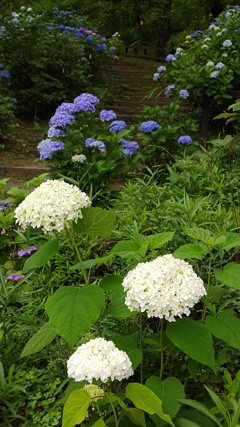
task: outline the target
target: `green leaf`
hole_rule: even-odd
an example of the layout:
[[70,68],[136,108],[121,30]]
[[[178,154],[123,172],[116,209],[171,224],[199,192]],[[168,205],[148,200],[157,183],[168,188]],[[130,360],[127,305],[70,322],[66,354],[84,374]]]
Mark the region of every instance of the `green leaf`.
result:
[[165,233],[160,233],[152,235],[146,236],[146,240],[148,243],[148,250],[152,250],[157,249],[161,247],[166,243],[172,239],[175,233],[173,232],[163,232]]
[[135,339],[133,337],[129,336],[123,336],[119,334],[111,336],[111,339],[117,347],[119,349],[126,352],[130,359],[132,363],[132,367],[134,371],[141,362],[142,358],[142,353],[137,347],[137,343]]
[[47,322],[37,331],[37,333],[32,336],[25,346],[22,352],[20,357],[25,357],[32,354],[36,353],[40,351],[47,345],[51,343],[56,336],[57,334],[56,330]]
[[228,264],[222,269],[214,269],[214,272],[216,279],[223,283],[223,284],[235,289],[240,290],[240,265],[236,263],[233,262]]
[[211,246],[211,244],[210,244],[212,241],[213,233],[208,230],[201,228],[186,228],[185,231],[188,236],[191,237],[196,240],[199,240],[204,243]]
[[173,255],[175,258],[184,259],[198,259],[200,260],[204,258],[204,257],[208,252],[208,248],[204,245],[191,244],[187,244],[179,247],[173,254]]
[[83,217],[76,222],[78,223],[73,224],[75,231],[83,235],[93,236],[106,237],[110,235],[114,227],[115,218],[113,212],[109,210],[109,211],[102,209],[98,207],[89,207],[82,210]]
[[141,248],[138,244],[130,240],[124,240],[126,241],[121,241],[116,244],[109,253],[109,255],[115,255],[124,258],[130,258],[130,259],[134,257],[135,253],[137,253]]
[[179,399],[179,402],[190,406],[198,410],[204,414],[213,421],[220,427],[222,427],[222,425],[218,419],[216,418],[206,406],[196,401],[189,399]]
[[45,265],[48,261],[50,261],[58,251],[59,249],[59,243],[57,239],[54,239],[47,241],[40,249],[27,259],[23,267],[23,273],[27,273],[29,270],[41,267]]
[[123,276],[112,275],[104,278],[101,280],[100,287],[107,292],[110,291],[108,296],[109,302],[107,310],[110,315],[117,318],[123,318],[130,317],[133,313],[128,308],[125,303],[125,293],[122,284]]
[[175,423],[177,427],[201,427],[200,425],[190,420],[188,420],[184,418],[180,417],[175,420]]
[[167,324],[166,333],[169,338],[173,343],[173,344],[179,348],[190,357],[195,360],[199,362],[212,368],[215,373],[215,366],[214,353],[213,342],[211,334],[207,327],[199,321],[195,321],[188,317],[186,317]]
[[125,412],[124,414],[136,425],[143,426],[141,427],[146,427],[145,417],[145,413],[141,409],[135,408],[128,408]]
[[223,242],[218,244],[215,244],[215,247],[219,250],[225,250],[227,251],[235,247],[236,247],[240,246],[240,237],[239,233],[238,233],[229,232],[225,234],[225,238]]
[[101,312],[105,305],[105,299],[103,290],[99,287],[95,285],[86,285],[85,287],[79,288],[72,286],[59,288],[53,295],[49,297],[46,303],[46,311],[49,317],[50,324],[56,329],[57,333],[63,337],[67,341],[70,346],[73,346],[79,339],[94,323],[98,319]]
[[101,418],[95,422],[92,426],[93,427],[107,427],[107,426],[102,418]]
[[174,377],[170,377],[162,381],[156,376],[152,376],[146,380],[146,386],[152,390],[162,401],[162,409],[165,413],[169,414],[171,418],[175,417],[179,410],[181,405],[178,401],[179,398],[185,398],[185,394],[183,385],[181,383],[178,379]]
[[225,310],[221,312],[215,317],[213,316],[207,316],[205,324],[209,330],[213,335],[219,339],[221,339],[226,343],[232,347],[236,348],[240,351],[240,321],[235,315],[234,310]]
[[150,414],[157,414],[161,420],[162,419],[167,422],[174,427],[174,425],[169,415],[162,412],[162,402],[154,392],[147,387],[141,384],[135,383],[129,383],[126,388],[126,397],[131,400],[136,407]]
[[222,402],[218,396],[209,388],[205,385],[204,386],[208,392],[210,396],[214,402],[219,411],[224,417],[227,422],[228,420],[227,412]]
[[85,390],[81,389],[80,390],[76,390],[72,392],[69,398],[64,406],[63,413],[63,418],[62,427],[76,427],[74,426],[83,422],[86,417],[88,408],[91,402],[91,399],[88,393]]
[[[108,256],[87,260],[82,262],[82,266],[84,269],[88,269],[91,268],[96,265],[98,266],[103,264],[107,264],[107,263],[112,257],[112,255],[106,255]],[[79,263],[69,267],[69,270],[77,270],[81,268],[81,266]]]

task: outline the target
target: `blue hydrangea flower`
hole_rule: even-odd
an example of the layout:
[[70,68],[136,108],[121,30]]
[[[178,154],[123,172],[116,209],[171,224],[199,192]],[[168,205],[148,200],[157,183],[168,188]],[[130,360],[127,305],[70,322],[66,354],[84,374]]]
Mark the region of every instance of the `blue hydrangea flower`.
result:
[[60,129],[55,126],[53,126],[49,128],[47,136],[50,138],[55,137],[64,137],[65,135],[65,133],[63,129]]
[[81,30],[80,29],[76,29],[75,32],[75,34],[77,38],[84,37],[84,36]]
[[[79,108],[81,108],[80,112],[81,111],[95,111],[95,109],[91,109],[90,106],[95,107],[99,102],[99,101],[98,97],[88,93],[82,93],[82,94],[75,98],[74,100],[74,104],[78,104]],[[75,107],[76,109],[76,106]]]
[[90,43],[93,41],[93,37],[89,35],[89,36],[86,37],[86,41]]
[[154,73],[153,76],[153,81],[158,81],[160,77],[160,73],[158,72],[156,73]]
[[191,145],[192,143],[192,138],[188,135],[182,135],[184,136],[180,136],[178,139],[178,143],[180,144],[184,144]]
[[62,30],[66,29],[64,28],[66,27],[62,24],[59,25],[55,28]]
[[56,112],[52,118],[50,119],[49,124],[50,127],[56,125],[54,126],[65,127],[70,124],[74,121],[74,117],[66,112],[63,112],[59,111],[61,112]]
[[10,72],[9,71],[5,69],[6,70],[3,70],[0,74],[0,76],[6,78],[10,78]]
[[54,141],[50,139],[45,139],[47,140],[43,140],[38,144],[37,148],[39,152],[40,156],[40,160],[43,160],[52,158],[52,154],[57,151],[63,150],[65,146],[65,145],[63,142],[59,141]]
[[143,132],[147,133],[151,133],[152,131],[160,129],[160,125],[155,121],[151,120],[143,122],[142,122],[140,127]]
[[220,69],[224,68],[225,64],[221,62],[218,62],[215,66],[216,69]]
[[165,90],[165,96],[170,97],[172,93],[172,91],[175,87],[175,85],[173,84],[169,85],[168,85]]
[[73,114],[74,110],[74,105],[75,104],[71,103],[64,102],[58,106],[55,112],[55,114],[58,113],[62,113]]
[[116,133],[122,131],[120,130],[124,130],[126,128],[126,124],[125,121],[121,120],[116,120],[112,122],[109,127],[109,130]]
[[102,52],[104,51],[105,47],[103,44],[98,44],[96,48],[97,52],[101,53]]
[[157,70],[158,73],[162,73],[162,72],[166,71],[166,67],[162,65],[158,67]]
[[115,119],[117,117],[115,112],[113,110],[109,110],[103,109],[100,113],[100,120],[103,121],[109,121]]
[[168,62],[169,62],[177,60],[177,58],[172,54],[168,54],[166,58],[164,59]]
[[231,40],[228,40],[228,39],[224,41],[223,44],[224,47],[230,47],[232,44]]
[[87,138],[85,142],[86,147],[94,148],[98,148],[99,151],[106,151],[106,147],[104,143],[105,142],[99,141],[101,140],[97,140],[94,138]]
[[138,143],[134,141],[128,141],[122,138],[122,139],[119,140],[124,149],[123,153],[129,156],[132,156],[139,147]]
[[189,96],[189,94],[187,90],[185,89],[181,89],[183,90],[180,90],[179,94],[180,98],[185,99],[187,99]]
[[19,19],[15,17],[16,18],[14,18],[11,20],[12,22],[17,24],[18,23],[21,21]]
[[190,37],[194,38],[199,36],[203,34],[203,31],[202,30],[198,30],[196,31],[190,35],[192,36]]

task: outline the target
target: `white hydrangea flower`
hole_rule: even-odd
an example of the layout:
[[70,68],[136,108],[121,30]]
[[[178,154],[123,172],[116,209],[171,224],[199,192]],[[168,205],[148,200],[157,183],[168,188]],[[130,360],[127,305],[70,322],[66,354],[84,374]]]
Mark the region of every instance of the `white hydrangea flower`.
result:
[[84,163],[86,160],[86,156],[82,154],[78,155],[76,155],[72,156],[72,160],[73,162]]
[[54,230],[59,232],[66,227],[69,227],[68,221],[72,220],[76,222],[79,218],[82,218],[82,209],[91,205],[91,202],[86,193],[80,191],[78,187],[59,180],[49,180],[43,183],[26,197],[15,210],[15,214],[16,222],[26,229],[29,225],[33,228],[42,228],[45,234]]
[[219,76],[219,72],[217,69],[216,71],[212,71],[210,74],[210,77],[213,78],[217,78]]
[[103,398],[104,396],[104,390],[97,386],[98,385],[90,384],[85,384],[83,388],[90,396],[92,400],[92,401],[96,401]]
[[215,65],[214,62],[210,61],[208,62],[207,62],[206,66],[213,67]]
[[205,44],[200,47],[203,49],[208,49],[209,47],[209,46]]
[[85,380],[92,384],[93,379],[100,380],[104,383],[111,379],[112,381],[116,379],[120,381],[133,375],[132,364],[127,354],[116,347],[112,341],[108,341],[103,338],[95,338],[77,348],[77,349],[71,356],[67,362],[68,377],[73,378],[78,382],[84,380]]
[[206,292],[202,279],[197,276],[191,265],[183,260],[176,259],[170,254],[161,256],[150,262],[142,263],[138,264],[133,270],[129,271],[122,283],[126,294],[125,303],[131,311],[137,311],[146,312],[148,317],[155,317],[164,318],[169,321],[176,321],[175,316],[190,315],[190,308],[196,304]]

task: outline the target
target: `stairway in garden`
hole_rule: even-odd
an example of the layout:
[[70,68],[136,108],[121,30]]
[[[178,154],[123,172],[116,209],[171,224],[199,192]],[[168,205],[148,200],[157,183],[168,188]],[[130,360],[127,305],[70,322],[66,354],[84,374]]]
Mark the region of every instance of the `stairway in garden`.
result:
[[129,120],[135,122],[140,122],[138,121],[145,118],[142,112],[143,106],[163,106],[169,103],[169,98],[165,98],[163,90],[157,90],[150,96],[151,91],[156,90],[156,84],[153,80],[153,75],[161,64],[155,60],[145,59],[134,57],[128,57],[126,56],[107,65],[108,66],[104,70],[105,77],[109,86],[115,88],[116,93],[107,101],[106,108],[111,108],[116,112],[118,120]]

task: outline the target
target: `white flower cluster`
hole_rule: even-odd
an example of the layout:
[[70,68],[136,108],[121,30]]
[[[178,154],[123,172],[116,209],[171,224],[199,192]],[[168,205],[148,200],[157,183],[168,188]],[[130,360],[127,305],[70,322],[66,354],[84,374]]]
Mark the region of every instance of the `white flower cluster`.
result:
[[104,396],[104,390],[97,386],[98,385],[90,384],[85,384],[83,388],[89,395],[92,400],[92,401],[96,401],[103,398]]
[[24,229],[30,226],[33,228],[42,228],[45,234],[54,230],[59,232],[66,227],[69,227],[68,221],[72,220],[76,222],[79,218],[82,218],[82,213],[81,209],[90,206],[91,202],[86,193],[80,191],[78,187],[58,180],[47,180],[27,196],[15,210],[15,214],[16,222],[20,224]]
[[104,383],[110,379],[112,380],[121,380],[130,377],[133,373],[131,362],[127,354],[116,347],[112,341],[108,341],[102,338],[97,338],[91,340],[87,343],[80,346],[71,356],[67,362],[68,377],[73,378],[77,381],[87,380],[91,384],[93,379],[100,380]]
[[72,156],[72,161],[75,162],[84,163],[86,160],[86,156],[82,154],[78,155],[76,155]]
[[139,264],[127,274],[123,281],[123,286],[126,293],[125,303],[131,311],[136,311],[147,312],[147,317],[155,317],[164,318],[169,321],[175,321],[176,316],[182,317],[183,314],[187,315],[191,314],[189,308],[194,306],[206,292],[202,279],[198,277],[193,270],[192,266],[183,260],[176,259],[170,254],[161,256],[150,262],[142,263]]

